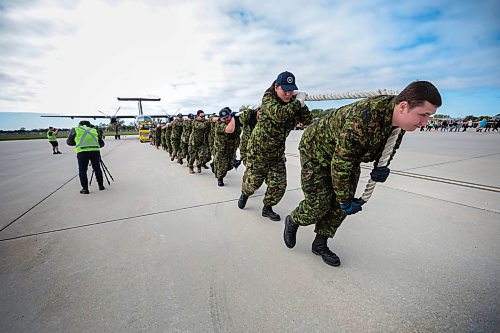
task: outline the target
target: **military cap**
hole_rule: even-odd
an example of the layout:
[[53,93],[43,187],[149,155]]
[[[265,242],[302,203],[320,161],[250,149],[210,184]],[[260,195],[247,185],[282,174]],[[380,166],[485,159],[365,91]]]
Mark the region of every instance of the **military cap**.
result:
[[221,118],[225,118],[231,115],[232,112],[230,108],[228,107],[226,107],[222,109],[219,112],[219,117]]
[[276,84],[280,86],[284,90],[282,91],[287,91],[298,90],[298,88],[296,85],[295,80],[295,76],[290,72],[286,71],[279,74],[276,80]]

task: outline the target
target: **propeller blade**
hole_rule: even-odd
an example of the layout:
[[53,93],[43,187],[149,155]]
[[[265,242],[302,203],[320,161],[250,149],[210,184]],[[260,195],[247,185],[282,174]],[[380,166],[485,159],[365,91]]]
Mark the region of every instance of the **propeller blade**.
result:
[[96,110],[108,118],[112,118],[110,116],[99,110]]

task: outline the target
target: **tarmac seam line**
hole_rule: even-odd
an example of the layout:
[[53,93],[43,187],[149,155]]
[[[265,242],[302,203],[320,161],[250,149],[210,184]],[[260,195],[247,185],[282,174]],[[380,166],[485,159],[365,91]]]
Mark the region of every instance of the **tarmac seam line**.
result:
[[[431,199],[442,201],[444,202],[458,205],[479,210],[496,214],[500,214],[500,211],[499,211],[495,209],[488,209],[480,207],[478,207],[466,204],[448,200],[427,195],[413,192],[401,189],[391,187],[382,185],[377,185],[388,189],[404,192]],[[362,181],[366,183],[364,180],[360,180]]]
[[[38,202],[20,215],[12,221],[0,229],[0,233],[25,215],[48,198],[59,190],[79,175],[77,174],[68,180],[56,189],[43,198]],[[120,143],[107,152],[104,156],[106,156],[118,146],[122,143]]]
[[[237,199],[230,199],[214,202],[190,206],[155,212],[126,217],[91,223],[75,226],[51,230],[35,233],[0,239],[0,242],[14,240],[36,236],[53,233],[88,227],[122,221],[144,217],[158,215],[167,213],[195,208],[204,207],[224,203],[232,202],[239,200]],[[500,212],[495,210],[490,210],[465,204],[434,197],[400,189],[379,185],[385,188],[393,190],[400,191],[427,198],[441,201],[465,207],[484,211],[496,214],[500,214]],[[286,190],[286,192],[301,190],[301,187]],[[253,197],[261,197],[265,194],[259,194],[257,195],[253,195]]]
[[[0,239],[0,242],[19,239],[24,238],[46,234],[70,230],[110,223],[133,219],[162,214],[178,211],[186,210],[194,208],[203,207],[236,201],[240,198],[235,199],[230,199],[214,202],[183,207],[161,211],[143,214],[125,217],[103,221],[91,223],[75,226],[56,229],[49,230],[41,232],[22,235],[8,238]],[[264,194],[259,194],[252,197],[259,197],[264,196]],[[301,188],[294,188],[286,191],[293,191]],[[28,211],[23,214],[24,216]],[[14,221],[9,224],[10,226]]]
[[[463,161],[478,158],[491,156],[500,154],[500,153],[494,153],[496,154],[484,155],[466,159],[447,162],[430,165],[419,167],[411,168],[400,170],[391,170],[391,174],[409,177],[419,179],[437,182],[446,184],[459,186],[481,190],[489,191],[493,192],[500,193],[500,187],[487,185],[468,182],[460,180],[451,179],[409,172],[406,170],[412,170],[432,166]],[[286,153],[286,155],[294,157],[299,157],[299,154]],[[361,168],[368,170],[373,168],[369,166],[361,165]]]
[[14,223],[29,212],[40,204],[63,187],[68,183],[78,176],[79,175],[75,175],[60,186],[55,190],[50,193],[34,205],[12,221],[0,229],[0,233],[8,227]]

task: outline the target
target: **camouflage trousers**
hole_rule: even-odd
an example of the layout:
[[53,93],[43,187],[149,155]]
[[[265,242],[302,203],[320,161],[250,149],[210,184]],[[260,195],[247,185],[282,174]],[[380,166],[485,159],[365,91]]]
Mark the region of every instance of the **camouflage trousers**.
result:
[[232,169],[232,163],[234,153],[233,150],[229,149],[224,149],[222,150],[216,149],[214,160],[215,175],[217,179],[226,177],[228,171]]
[[161,140],[161,145],[164,150],[166,150],[166,139],[164,135],[162,135]]
[[242,136],[241,138],[240,145],[239,150],[240,148],[240,158],[244,164],[245,165],[246,165],[247,147],[247,146],[249,139],[249,134],[244,131]]
[[195,166],[200,166],[210,160],[210,152],[208,146],[206,145],[197,146],[189,145],[189,154],[188,167],[193,167],[195,162],[198,164]]
[[166,140],[167,149],[169,154],[171,155],[172,153],[172,145],[171,138],[169,137],[167,137]]
[[[181,139],[180,157],[183,158],[188,158],[189,160],[189,144],[186,142],[182,142],[182,140]],[[179,158],[179,155],[178,156]]]
[[231,144],[231,148],[233,152],[233,159],[237,159],[237,151],[240,145],[240,139],[239,137],[234,140],[235,141]]
[[[316,159],[308,157],[301,151],[301,184],[304,195],[304,199],[299,204],[297,208],[292,211],[291,216],[294,222],[303,226],[315,224],[315,232],[320,235],[332,238],[343,221],[346,217],[345,213],[340,209],[332,184],[331,171],[331,166],[322,166]],[[359,178],[360,172],[359,169],[351,176],[351,192],[354,195]]]
[[280,202],[285,192],[287,184],[286,174],[285,157],[269,160],[257,155],[251,154],[247,159],[245,172],[243,176],[242,187],[242,193],[247,196],[251,195],[262,186],[262,185],[265,180],[267,187],[263,201],[265,206],[273,206]]
[[161,142],[161,138],[157,136],[156,137],[155,144],[157,148],[160,146]]
[[178,153],[180,156],[181,150],[181,140],[182,139],[173,137],[171,140],[172,146],[172,155],[173,157],[177,157]]

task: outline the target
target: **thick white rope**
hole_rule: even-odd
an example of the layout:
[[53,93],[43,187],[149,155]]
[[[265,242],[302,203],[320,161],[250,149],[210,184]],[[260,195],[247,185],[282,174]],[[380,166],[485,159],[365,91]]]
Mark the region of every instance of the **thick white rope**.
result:
[[340,93],[318,94],[306,94],[306,101],[319,101],[332,100],[355,99],[373,97],[384,95],[396,95],[400,93],[395,90],[379,89],[374,90],[361,92],[350,92]]
[[[393,130],[386,143],[384,149],[378,162],[376,166],[387,166],[389,160],[392,153],[398,137],[402,129],[398,127]],[[367,184],[364,192],[361,197],[363,201],[367,202],[371,196],[374,190],[376,184],[377,183],[370,178]]]

